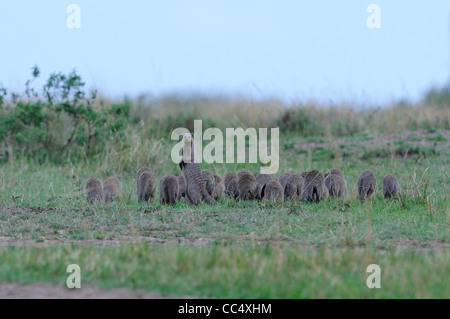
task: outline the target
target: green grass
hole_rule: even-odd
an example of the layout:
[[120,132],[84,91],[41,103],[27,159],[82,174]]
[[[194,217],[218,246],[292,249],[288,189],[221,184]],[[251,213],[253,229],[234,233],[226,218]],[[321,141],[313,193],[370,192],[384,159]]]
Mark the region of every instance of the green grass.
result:
[[427,140],[437,142],[445,142],[448,140],[441,135],[443,134],[439,134],[435,136],[429,136],[428,135]]
[[[0,282],[32,283],[39,282],[63,285],[67,276],[65,269],[70,262],[81,265],[83,283],[108,288],[126,287],[175,296],[269,298],[315,298],[319,297],[352,298],[449,298],[448,232],[449,218],[448,151],[430,152],[428,156],[418,157],[379,156],[375,153],[365,157],[343,155],[346,149],[341,147],[317,146],[310,152],[299,152],[295,146],[298,140],[290,136],[281,150],[279,175],[285,171],[299,172],[310,169],[325,171],[332,167],[340,167],[344,172],[349,188],[349,197],[345,200],[330,200],[316,204],[289,202],[270,204],[253,201],[241,202],[223,198],[216,206],[201,205],[194,207],[179,202],[173,207],[159,205],[157,198],[153,204],[136,202],[135,170],[146,163],[123,164],[123,154],[110,155],[105,161],[116,165],[98,165],[92,162],[60,165],[48,164],[37,166],[23,159],[0,166],[0,237],[13,242],[14,246],[0,246]],[[84,186],[90,176],[104,178],[118,176],[123,185],[122,198],[113,204],[86,204]],[[378,188],[373,200],[361,204],[357,199],[356,182],[361,171],[369,168],[377,174]],[[178,167],[165,157],[170,151],[164,145],[151,157],[157,177],[167,174],[181,174]],[[390,173],[396,174],[405,192],[399,199],[385,200],[381,195],[382,177]],[[382,289],[368,289],[365,284],[367,276],[365,269],[372,262],[382,267]],[[260,165],[217,164],[202,166],[222,175],[227,171],[247,168],[256,173]]]
[[[62,286],[68,275],[66,271],[67,265],[74,263],[80,265],[82,286],[87,283],[108,289],[122,287],[133,289],[143,289],[165,295],[191,296],[225,298],[448,298],[450,283],[448,274],[450,270],[447,255],[434,252],[353,250],[310,249],[294,246],[272,246],[250,243],[235,245],[211,245],[206,247],[178,246],[155,247],[141,244],[116,247],[75,246],[65,247],[0,247],[0,259],[2,263],[0,270],[0,281],[24,284],[39,281]],[[366,281],[369,274],[365,270],[369,264],[378,264],[381,269],[381,289],[367,289]]]

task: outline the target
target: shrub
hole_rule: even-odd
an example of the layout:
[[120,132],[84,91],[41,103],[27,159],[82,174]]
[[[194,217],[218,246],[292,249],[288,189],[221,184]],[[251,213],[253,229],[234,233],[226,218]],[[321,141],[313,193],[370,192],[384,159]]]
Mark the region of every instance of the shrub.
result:
[[32,70],[32,79],[26,82],[25,96],[23,98],[16,94],[12,94],[10,103],[5,103],[6,89],[0,89],[0,110],[1,114],[0,125],[0,149],[12,148],[15,153],[34,158],[40,162],[48,159],[58,161],[72,149],[77,147],[79,152],[74,152],[70,154],[84,154],[89,157],[92,153],[101,152],[105,146],[105,141],[111,138],[120,138],[127,126],[130,112],[130,101],[126,100],[122,103],[114,103],[105,107],[102,102],[97,100],[97,91],[91,91],[88,97],[85,91],[85,84],[75,70],[68,74],[52,73],[39,93],[32,85],[34,81],[41,73],[36,65]]

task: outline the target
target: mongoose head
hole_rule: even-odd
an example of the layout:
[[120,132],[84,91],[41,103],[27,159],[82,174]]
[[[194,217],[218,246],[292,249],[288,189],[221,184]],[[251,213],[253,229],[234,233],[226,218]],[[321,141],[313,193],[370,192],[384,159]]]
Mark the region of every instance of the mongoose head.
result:
[[186,143],[191,143],[193,138],[193,134],[189,133],[185,133],[184,135],[183,133],[183,142]]
[[146,190],[146,191],[144,195],[144,201],[149,202],[147,201],[153,202],[154,200],[154,196],[155,198],[154,194],[151,193],[150,190]]

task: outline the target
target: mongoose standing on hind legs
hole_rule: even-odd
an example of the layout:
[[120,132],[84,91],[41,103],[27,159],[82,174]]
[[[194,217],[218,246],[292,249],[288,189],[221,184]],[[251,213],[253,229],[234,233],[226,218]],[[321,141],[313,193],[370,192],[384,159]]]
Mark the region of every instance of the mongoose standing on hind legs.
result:
[[113,200],[121,195],[122,186],[120,182],[117,178],[110,178],[106,180],[105,181],[103,185],[104,199],[105,203],[113,201]]
[[178,195],[178,187],[179,189],[178,181],[177,177],[173,175],[166,175],[161,178],[159,185],[160,193],[160,203],[163,204],[174,205],[176,202]]
[[304,178],[302,192],[302,199],[311,202],[318,202],[324,200],[328,198],[329,194],[328,190],[324,183],[324,178],[323,174],[316,170],[312,170],[304,174]]
[[395,175],[389,174],[383,178],[383,194],[386,199],[397,195],[401,193],[401,188],[398,180]]
[[253,200],[258,198],[258,185],[255,177],[247,170],[242,170],[237,174],[238,176],[239,198],[242,200]]
[[141,173],[137,175],[138,197],[138,201],[141,202],[146,202],[150,201],[151,204],[154,200],[156,188],[156,181],[153,173],[148,168],[146,169],[142,168],[141,170],[140,168]]
[[102,201],[103,201],[103,186],[101,180],[97,178],[91,178],[87,181],[86,186],[86,196],[87,202],[92,203],[98,203]]
[[[206,189],[204,181],[202,180],[202,176],[199,163],[195,163],[195,147],[193,137],[193,135],[189,133],[183,135],[183,141],[184,143],[182,159],[180,163],[180,167],[183,171],[185,177],[186,183],[186,195],[189,200],[192,204],[196,205],[202,200],[209,204],[216,204],[212,197],[208,193]],[[188,153],[184,153],[186,148],[187,152]]]
[[239,190],[238,179],[239,181],[238,175],[234,172],[227,172],[224,178],[225,186],[225,192],[228,198],[229,197],[235,199],[237,199],[239,195]]
[[330,197],[346,197],[348,192],[347,186],[343,173],[339,169],[333,168],[328,171],[324,176],[325,176],[325,184],[329,192]]
[[361,174],[358,180],[358,191],[360,198],[361,203],[364,202],[366,198],[370,199],[371,195],[375,192],[376,188],[376,177],[373,171],[369,170],[364,170]]

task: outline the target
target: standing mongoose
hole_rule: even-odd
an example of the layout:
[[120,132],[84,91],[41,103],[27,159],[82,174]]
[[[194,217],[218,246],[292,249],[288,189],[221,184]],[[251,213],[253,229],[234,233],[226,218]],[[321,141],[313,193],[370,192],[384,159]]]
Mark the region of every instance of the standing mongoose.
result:
[[178,197],[179,186],[177,177],[173,175],[166,175],[161,178],[159,185],[160,193],[160,203],[163,204],[173,205],[175,204]]
[[292,174],[291,172],[287,172],[283,173],[278,179],[278,183],[279,182],[283,189],[285,189],[286,184],[289,178]]
[[250,172],[246,170],[243,170],[238,173],[238,176],[239,198],[242,200],[253,200],[258,198],[258,185],[256,179]]
[[284,197],[284,191],[280,183],[276,180],[272,180],[263,186],[263,191],[262,189],[263,196],[263,200],[274,201],[282,201]]
[[376,189],[376,177],[373,171],[369,170],[364,170],[361,174],[358,180],[358,191],[360,198],[361,204],[367,198],[371,199],[370,198]]
[[299,174],[290,174],[287,179],[285,183],[284,192],[284,199],[287,200],[293,200],[301,198],[302,192],[303,183],[303,179],[301,175]]
[[324,175],[325,177],[325,184],[329,192],[330,197],[346,197],[348,192],[347,184],[345,180],[344,175],[341,170],[340,170],[336,168],[332,168]]
[[104,201],[105,203],[113,201],[113,200],[121,195],[122,186],[120,182],[117,178],[113,177],[114,178],[109,178],[103,182]]
[[316,170],[313,170],[306,173],[304,178],[302,192],[302,200],[305,200],[309,202],[318,202],[324,200],[328,198],[329,194],[328,190],[324,183],[324,178],[323,174]]
[[383,194],[386,199],[397,195],[401,193],[401,188],[398,180],[395,175],[389,174],[383,178]]
[[258,174],[256,177],[257,185],[258,183],[258,199],[262,199],[263,198],[262,191],[264,186],[269,182],[273,180],[275,180],[275,176],[272,174]]
[[220,200],[224,192],[225,188],[224,182],[223,181],[221,177],[217,175],[214,175],[214,181],[215,179],[214,185],[214,189],[212,195],[212,197],[216,200]]
[[214,190],[215,180],[214,175],[208,170],[201,170],[202,178],[202,179],[204,182],[208,194],[212,196],[213,190]]
[[87,202],[92,203],[98,203],[102,201],[103,201],[103,186],[101,180],[97,178],[89,178],[86,184],[86,196]]
[[225,192],[228,197],[235,199],[237,199],[239,195],[239,186],[238,179],[239,181],[238,175],[234,172],[227,172],[224,178],[225,186]]
[[154,174],[149,170],[144,170],[139,176],[137,181],[138,189],[138,201],[141,202],[148,202],[152,203],[155,197],[156,187],[156,182]]
[[182,159],[180,163],[180,167],[184,174],[186,182],[186,195],[189,200],[192,204],[197,205],[200,201],[204,201],[209,204],[216,204],[212,197],[209,194],[206,189],[204,181],[202,180],[202,176],[200,168],[200,164],[195,162],[195,151],[194,138],[192,134],[188,133],[183,135],[183,140],[184,144],[183,151],[184,153],[184,149],[190,150],[191,154],[187,153],[182,155]]

